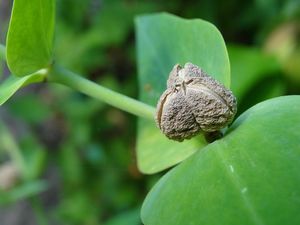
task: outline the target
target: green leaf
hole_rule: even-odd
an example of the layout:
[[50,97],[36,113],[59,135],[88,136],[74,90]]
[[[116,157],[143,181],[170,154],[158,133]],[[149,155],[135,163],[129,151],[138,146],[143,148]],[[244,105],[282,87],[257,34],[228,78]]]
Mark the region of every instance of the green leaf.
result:
[[226,225],[253,224],[300,224],[300,138],[299,132],[300,128],[300,96],[286,96],[269,100],[256,105],[240,116],[229,130],[224,138],[209,145],[169,172],[157,183],[145,200],[142,210],[142,219],[145,225],[179,225],[222,224]]
[[[138,62],[140,96],[140,100],[149,104],[155,106],[161,94],[166,88],[166,81],[173,66],[177,63],[183,64],[187,62],[191,62],[201,67],[212,76],[228,87],[230,84],[230,70],[229,61],[224,41],[219,31],[211,24],[200,19],[188,20],[182,19],[172,15],[163,13],[148,15],[137,18],[136,22],[137,36]],[[137,147],[138,167],[144,173],[154,173],[160,171],[176,164],[185,159],[206,145],[205,139],[201,136],[180,143],[169,140],[165,137],[155,125],[153,121],[148,121],[143,119],[139,119],[138,124],[138,134]]]
[[37,72],[39,73],[33,73],[33,74],[22,77],[16,77],[12,75],[8,77],[5,81],[0,84],[0,106],[6,102],[12,95],[22,87],[32,83],[40,82],[44,80],[45,74],[43,70],[39,71]]
[[7,37],[7,61],[10,71],[17,76],[25,76],[43,68],[47,68],[52,62],[52,56],[55,10],[55,0],[30,0],[30,2],[22,0],[15,0],[14,4]]
[[260,50],[255,48],[251,48],[243,46],[230,45],[228,47],[228,51],[231,64],[232,80],[231,88],[237,98],[238,102],[243,99],[252,87],[262,80],[270,77],[274,79],[280,71],[280,66],[274,57],[265,54]]
[[231,71],[232,83],[231,88],[237,98],[238,104],[238,115],[254,105],[267,99],[280,96],[285,93],[286,85],[280,76],[279,77],[281,69],[279,64],[275,58],[263,52],[259,49],[251,47],[232,45],[228,45],[228,51],[231,64]]

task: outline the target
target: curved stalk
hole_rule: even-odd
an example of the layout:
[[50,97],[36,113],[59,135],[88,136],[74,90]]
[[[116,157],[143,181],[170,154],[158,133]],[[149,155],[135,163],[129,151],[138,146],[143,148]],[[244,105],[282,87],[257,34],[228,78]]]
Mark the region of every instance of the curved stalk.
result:
[[[137,116],[146,118],[152,120],[154,120],[155,108],[144,103],[111,90],[100,85],[87,79],[82,76],[75,73],[64,68],[54,65],[50,73],[47,78],[48,81],[65,85],[89,96],[95,98],[115,107],[135,115]],[[0,59],[5,60],[5,46],[0,44]]]
[[48,77],[48,81],[49,81],[65,85],[89,96],[100,100],[108,104],[137,116],[142,117],[153,120],[155,112],[155,108],[146,104],[126,96],[119,93],[113,91],[87,79],[73,72],[58,66],[54,65]]

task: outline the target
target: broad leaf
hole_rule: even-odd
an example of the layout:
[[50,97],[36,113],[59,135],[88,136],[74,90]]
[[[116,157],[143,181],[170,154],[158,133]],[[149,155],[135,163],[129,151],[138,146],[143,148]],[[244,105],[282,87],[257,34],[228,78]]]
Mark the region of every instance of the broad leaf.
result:
[[[149,104],[155,106],[160,96],[166,87],[166,81],[173,66],[177,63],[183,64],[187,62],[191,62],[203,68],[205,71],[228,87],[230,84],[230,70],[228,57],[225,45],[222,37],[218,30],[211,24],[200,19],[190,20],[185,20],[169,14],[162,13],[138,17],[136,21],[138,57],[138,65],[140,96],[140,100]],[[170,167],[183,160],[206,145],[204,138],[200,136],[181,143],[169,140],[165,137],[155,125],[153,121],[139,119],[138,124],[138,134],[137,147],[138,167],[144,173],[154,173]]]
[[32,0],[28,1],[20,0],[14,0],[12,15],[10,21],[9,29],[7,39],[7,61],[9,68],[14,75],[19,76],[23,76],[34,73],[34,72],[43,68],[47,68],[52,62],[52,48],[54,28],[55,6],[55,0]]
[[229,45],[228,47],[228,51],[231,64],[232,79],[231,88],[235,94],[238,100],[241,100],[250,89],[257,83],[261,80],[269,77],[273,77],[277,75],[280,70],[280,66],[274,57],[264,54],[261,50],[254,48],[247,47],[243,46]]
[[300,96],[286,96],[269,100],[256,105],[240,116],[229,130],[224,138],[209,145],[169,172],[159,181],[147,197],[142,209],[142,219],[145,225],[183,225],[218,224],[229,225],[252,224],[300,224],[300,172],[300,115]]
[[285,85],[280,76],[279,77],[281,68],[279,64],[275,58],[265,53],[257,48],[233,45],[227,46],[231,65],[231,88],[238,100],[238,115],[257,103],[270,98],[281,96],[285,93]]
[[4,103],[17,91],[22,87],[27,85],[31,83],[34,83],[43,81],[45,76],[45,72],[44,74],[42,70],[37,73],[33,73],[33,74],[22,77],[16,77],[12,75],[10,76],[4,81],[0,84],[0,106]]

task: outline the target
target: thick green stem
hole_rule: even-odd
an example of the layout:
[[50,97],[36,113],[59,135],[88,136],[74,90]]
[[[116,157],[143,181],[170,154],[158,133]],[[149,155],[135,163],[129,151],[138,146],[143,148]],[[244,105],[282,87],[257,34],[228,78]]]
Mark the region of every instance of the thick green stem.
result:
[[[146,104],[126,96],[118,93],[102,86],[96,83],[86,79],[83,77],[75,73],[65,69],[58,66],[53,66],[51,73],[48,77],[48,81],[62,84],[74,89],[89,96],[93,97],[102,101],[108,104],[137,116],[146,118],[152,120],[154,120],[155,108]],[[5,46],[0,44],[0,58],[5,59]]]
[[141,117],[147,118],[153,120],[154,118],[155,108],[146,104],[118,93],[99,85],[96,83],[86,79],[83,77],[70,71],[60,67],[55,66],[52,70],[51,74],[49,74],[48,80],[54,82],[58,83],[63,84],[76,90],[87,95],[95,98],[115,107],[135,115]]

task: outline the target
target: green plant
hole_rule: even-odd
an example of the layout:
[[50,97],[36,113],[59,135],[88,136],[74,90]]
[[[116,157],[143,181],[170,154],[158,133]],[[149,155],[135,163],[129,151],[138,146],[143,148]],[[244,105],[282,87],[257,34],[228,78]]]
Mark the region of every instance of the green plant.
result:
[[[190,61],[200,66],[226,87],[230,87],[230,66],[226,46],[220,33],[213,25],[202,20],[184,20],[165,13],[138,17],[136,21],[140,101],[132,99],[103,87],[58,65],[60,63],[53,60],[53,44],[55,1],[51,0],[40,1],[33,0],[29,3],[15,0],[6,45],[6,60],[12,74],[0,87],[0,103],[2,104],[20,88],[29,84],[39,82],[59,83],[138,116],[137,156],[139,169],[145,174],[152,174],[181,163],[172,169],[158,182],[145,200],[142,210],[142,220],[147,225],[169,224],[173,225],[192,224],[280,224],[285,223],[298,224],[300,220],[298,212],[300,208],[299,150],[300,140],[297,131],[300,127],[300,119],[298,115],[300,110],[300,96],[289,96],[277,98],[260,103],[245,112],[226,130],[223,138],[211,144],[207,143],[202,135],[181,143],[174,142],[165,138],[154,124],[154,107],[160,95],[165,88],[165,83],[170,69],[177,63],[183,64]],[[236,90],[240,91],[237,97],[241,98],[245,91],[236,85]],[[0,57],[5,58],[4,46],[0,46]],[[17,165],[23,160],[17,159]]]

